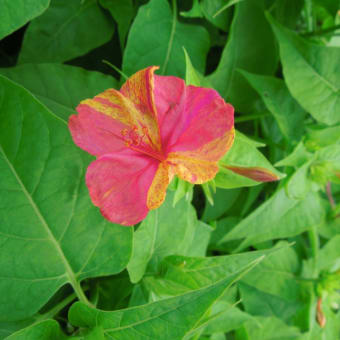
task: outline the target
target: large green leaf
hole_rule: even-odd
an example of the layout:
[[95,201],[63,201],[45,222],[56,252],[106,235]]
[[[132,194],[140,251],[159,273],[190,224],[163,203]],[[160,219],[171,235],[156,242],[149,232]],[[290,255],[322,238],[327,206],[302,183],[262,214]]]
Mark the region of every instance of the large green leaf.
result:
[[263,181],[270,181],[277,180],[285,176],[285,175],[276,170],[261,152],[257,148],[264,145],[250,139],[238,131],[236,131],[235,139],[231,148],[219,162],[220,170],[216,176],[215,179],[216,186],[227,189],[248,186],[252,186],[260,184]]
[[[269,255],[250,272],[244,276],[239,284],[240,292],[243,303],[247,312],[253,315],[274,316],[286,321],[291,320],[303,306],[301,294],[301,286],[296,275],[299,271],[299,260],[296,253],[292,247],[283,247],[288,243],[284,242],[280,242],[276,247],[277,251]],[[275,280],[271,279],[275,276]]]
[[[98,326],[102,327],[106,336],[116,339],[132,339],[136,340],[143,339],[157,339],[160,337],[165,340],[175,340],[183,339],[184,336],[195,329],[199,323],[201,323],[207,312],[215,302],[225,293],[232,283],[236,281],[245,272],[240,269],[237,274],[231,277],[229,275],[218,281],[203,288],[188,292],[184,294],[143,305],[122,310],[107,312],[102,311],[91,308],[82,303],[75,303],[71,308],[69,312],[69,321],[76,326],[92,328]],[[252,262],[245,271],[249,270],[255,265]]]
[[61,286],[69,282],[81,297],[80,281],[86,278],[117,273],[125,267],[130,257],[132,242],[132,229],[108,223],[91,203],[84,181],[84,175],[87,165],[92,158],[73,145],[66,123],[55,116],[22,87],[0,76],[0,193],[0,290],[7,293],[0,296],[0,321],[23,319],[37,312]]
[[0,322],[0,339],[2,340],[6,338],[13,333],[32,324],[35,321],[34,318],[27,318],[29,319],[19,320],[21,321],[4,322]]
[[292,142],[300,140],[303,133],[304,126],[303,122],[305,117],[305,112],[290,94],[283,80],[270,76],[266,76],[254,74],[243,71],[241,72],[261,97],[267,108],[273,115],[277,122],[283,135]]
[[340,48],[334,47],[329,47],[313,44],[303,39],[279,24],[272,17],[268,16],[268,18],[279,42],[281,59],[283,67],[283,71],[286,83],[291,93],[304,109],[310,113],[313,117],[321,122],[331,125],[340,122],[340,68],[339,64],[340,56]]
[[306,198],[302,200],[293,199],[288,197],[284,188],[282,188],[250,214],[234,227],[220,242],[221,243],[231,240],[245,238],[238,249],[242,249],[250,245],[262,242],[268,240],[295,236],[307,230],[311,227],[321,224],[325,216],[325,213],[320,199],[317,194],[312,192],[308,194]]
[[0,40],[6,36],[10,34],[19,28],[24,25],[30,20],[38,16],[44,12],[49,6],[50,0],[0,0]]
[[61,340],[69,338],[61,331],[59,324],[54,320],[44,320],[46,321],[39,322],[12,334],[12,335],[6,338],[6,340],[32,340],[36,339],[43,340]]
[[[168,192],[166,200],[160,208],[152,211],[149,214],[135,233],[133,253],[127,268],[132,282],[138,282],[143,276],[145,271],[156,272],[159,264],[164,257],[172,254],[198,256],[204,256],[209,239],[211,230],[203,222],[197,221],[195,210],[189,202],[183,199],[178,202],[174,208],[172,204],[174,193]],[[198,244],[197,239],[201,239]]]
[[203,27],[186,24],[183,24],[177,21],[176,13],[172,13],[167,0],[151,0],[148,4],[141,6],[130,30],[127,43],[124,53],[123,64],[123,73],[130,75],[141,69],[151,65],[156,65],[160,66],[160,74],[169,74],[179,76],[184,78],[185,70],[185,62],[183,48],[184,46],[191,58],[193,63],[198,70],[203,73],[205,68],[205,61],[209,46],[209,37],[207,32]]
[[253,104],[257,97],[256,93],[240,73],[236,72],[238,68],[240,68],[251,72],[265,74],[273,74],[277,66],[278,55],[273,34],[270,30],[270,26],[266,22],[263,10],[260,5],[262,1],[247,0],[237,4],[227,43],[223,51],[222,57],[216,70],[209,78],[214,86],[227,101],[232,103],[235,107],[237,111],[245,112],[249,112],[253,110]]
[[22,85],[32,93],[38,99],[47,106],[50,110],[61,118],[67,121],[70,114],[75,113],[75,108],[82,99],[91,98],[109,88],[116,88],[118,85],[116,79],[110,76],[93,71],[88,71],[78,67],[59,64],[25,64],[10,68],[4,68],[0,69],[0,73],[14,81]]
[[193,290],[208,286],[220,280],[224,277],[232,277],[240,271],[246,270],[250,263],[258,263],[266,256],[271,256],[273,249],[263,251],[256,251],[239,254],[213,257],[197,257],[179,256],[175,255],[167,257],[161,262],[160,269],[160,274],[153,276],[148,276],[143,280],[147,287],[156,295],[161,297],[178,295]]
[[[99,7],[96,0],[52,0],[51,5],[47,11],[41,16],[31,22],[25,34],[19,59],[19,63],[61,62],[66,61],[85,54],[91,50],[109,41],[114,31],[114,26],[110,19]],[[87,29],[90,27],[94,29]]]

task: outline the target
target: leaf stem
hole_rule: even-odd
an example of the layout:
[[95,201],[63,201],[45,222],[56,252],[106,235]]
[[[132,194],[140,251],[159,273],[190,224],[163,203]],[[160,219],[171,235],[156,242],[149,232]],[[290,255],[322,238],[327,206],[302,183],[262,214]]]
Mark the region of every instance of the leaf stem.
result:
[[91,307],[93,307],[91,303],[87,298],[79,282],[75,280],[76,281],[71,282],[71,284],[74,290],[76,295],[79,300],[80,301]]
[[172,49],[173,41],[175,33],[177,20],[177,0],[172,0],[172,7],[173,15],[172,26],[169,40],[167,52],[165,60],[164,59],[163,69],[161,73],[163,76],[166,72],[167,66],[170,58],[170,54]]

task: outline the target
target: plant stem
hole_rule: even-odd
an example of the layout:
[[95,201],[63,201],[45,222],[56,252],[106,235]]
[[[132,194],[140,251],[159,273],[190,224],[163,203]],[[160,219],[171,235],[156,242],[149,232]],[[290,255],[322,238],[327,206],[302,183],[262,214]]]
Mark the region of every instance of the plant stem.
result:
[[326,185],[326,191],[328,199],[333,210],[334,208],[335,210],[336,204],[331,191],[331,184],[329,181]]
[[254,120],[271,115],[268,113],[260,113],[258,114],[245,115],[240,117],[235,118],[235,122],[237,123],[242,122]]
[[308,32],[303,34],[302,35],[306,37],[311,36],[315,36],[327,34],[339,29],[340,29],[340,24],[339,24],[328,28],[312,32]]
[[173,10],[172,26],[169,40],[168,47],[166,57],[164,62],[163,67],[161,74],[163,75],[167,72],[166,71],[169,60],[172,48],[174,36],[175,35],[177,19],[177,0],[172,0],[172,12]]
[[90,301],[87,298],[79,282],[75,281],[76,282],[72,282],[71,284],[74,290],[76,295],[79,300],[87,305],[92,307],[92,305]]
[[126,80],[128,79],[128,76],[124,73],[117,67],[109,62],[110,61],[104,60],[101,61],[105,64],[106,64],[112,68],[118,73]]
[[308,32],[312,32],[313,30],[313,23],[312,6],[312,0],[305,0],[305,13],[307,24],[307,28]]
[[314,226],[309,229],[308,234],[309,241],[312,251],[312,255],[314,260],[313,271],[313,276],[316,276],[317,274],[316,261],[318,257],[319,249],[319,238],[316,226]]
[[57,314],[77,297],[75,293],[73,293],[67,297],[63,300],[58,303],[58,304],[48,311],[47,312],[36,317],[36,322],[41,321],[52,318]]

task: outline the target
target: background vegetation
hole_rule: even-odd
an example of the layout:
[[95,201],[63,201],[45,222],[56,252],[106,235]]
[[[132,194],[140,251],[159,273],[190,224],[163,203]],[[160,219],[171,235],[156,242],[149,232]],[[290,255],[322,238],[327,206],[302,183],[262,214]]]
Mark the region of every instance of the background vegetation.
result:
[[[312,340],[338,340],[340,335],[340,5],[338,0],[151,0],[0,0],[0,169],[0,339],[89,339]],[[119,88],[125,77],[149,65],[160,65],[158,74],[182,77],[190,84],[213,87],[236,108],[236,139],[232,148],[221,161],[221,169],[214,181],[195,188],[177,179],[171,184],[165,204],[153,212],[138,226],[128,228],[106,222],[91,203],[84,181],[85,170],[92,158],[73,144],[67,125],[68,117],[82,99],[89,98],[110,87]],[[244,167],[253,172],[251,176],[233,172],[231,167]],[[262,183],[264,174],[278,177],[281,181]]]

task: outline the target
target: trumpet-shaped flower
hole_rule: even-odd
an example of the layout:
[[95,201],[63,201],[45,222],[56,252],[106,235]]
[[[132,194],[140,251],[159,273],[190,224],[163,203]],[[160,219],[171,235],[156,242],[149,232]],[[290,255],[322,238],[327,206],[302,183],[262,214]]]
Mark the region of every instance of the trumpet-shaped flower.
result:
[[218,170],[218,161],[232,145],[234,137],[234,111],[232,106],[225,103],[216,90],[186,85],[182,79],[171,76],[158,76],[153,74],[157,67],[153,66],[140,71],[129,78],[120,90],[109,89],[91,99],[84,100],[77,107],[78,114],[70,116],[69,127],[74,141],[78,146],[96,157],[87,169],[86,181],[93,204],[100,208],[101,213],[110,221],[124,225],[132,225],[145,218],[149,210],[157,208],[164,202],[167,187],[174,175],[191,183],[200,184],[213,179]]

